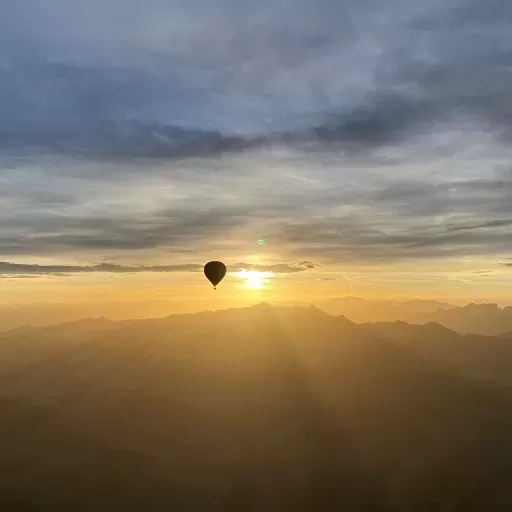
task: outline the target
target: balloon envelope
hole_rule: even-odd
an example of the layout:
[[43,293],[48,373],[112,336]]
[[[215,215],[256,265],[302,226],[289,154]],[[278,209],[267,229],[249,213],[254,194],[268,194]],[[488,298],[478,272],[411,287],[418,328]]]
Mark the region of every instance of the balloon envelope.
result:
[[206,277],[212,284],[215,287],[221,282],[224,277],[226,273],[226,266],[222,262],[218,261],[211,261],[206,264],[204,268],[204,272]]

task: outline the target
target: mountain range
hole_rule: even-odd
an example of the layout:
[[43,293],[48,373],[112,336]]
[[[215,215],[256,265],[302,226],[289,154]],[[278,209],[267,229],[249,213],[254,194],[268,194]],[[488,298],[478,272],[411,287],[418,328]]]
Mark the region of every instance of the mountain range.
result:
[[371,300],[354,297],[345,297],[322,302],[318,305],[325,311],[334,315],[343,315],[356,323],[373,322],[387,322],[400,321],[417,324],[423,324],[431,322],[440,324],[452,330],[465,334],[473,333],[477,334],[496,335],[512,331],[512,307],[508,306],[501,308],[496,304],[477,304],[471,303],[464,306],[457,306],[432,300],[406,300],[402,301],[390,300]]
[[[334,316],[343,315],[355,323],[378,322],[394,322],[399,321],[415,324],[437,323],[463,334],[499,335],[503,333],[512,333],[512,307],[500,307],[496,304],[468,304],[464,306],[456,306],[448,303],[432,300],[375,300],[349,296],[321,301],[314,303],[318,308]],[[0,333],[24,326],[45,327],[71,321],[77,321],[87,317],[99,317],[104,316],[112,320],[141,319],[165,316],[169,310],[177,311],[182,313],[189,312],[176,301],[163,301],[116,302],[92,304],[54,305],[23,304],[15,305],[0,305]],[[310,306],[306,302],[271,302],[275,306]]]
[[119,321],[88,319],[42,328],[24,327],[0,334],[0,505],[3,510],[46,510],[309,511],[511,510],[512,504],[509,476],[512,469],[512,378],[508,369],[512,347],[512,338],[460,334],[435,323],[416,325],[399,322],[357,324],[342,316],[332,316],[316,307],[276,307],[264,303],[250,307],[171,316],[159,319]]

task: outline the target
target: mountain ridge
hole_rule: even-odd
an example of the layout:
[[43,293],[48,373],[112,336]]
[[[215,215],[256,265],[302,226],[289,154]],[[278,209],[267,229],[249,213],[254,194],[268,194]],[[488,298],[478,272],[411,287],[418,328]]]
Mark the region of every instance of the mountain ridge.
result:
[[[437,323],[449,329],[465,334],[473,333],[487,335],[497,335],[512,331],[512,306],[499,307],[495,304],[468,304],[464,306],[456,306],[432,300],[373,300],[349,296],[341,298],[309,304],[302,301],[270,301],[265,304],[275,307],[308,307],[313,306],[333,316],[342,315],[354,323],[385,322],[403,321],[412,324],[425,324],[431,322]],[[106,322],[114,322],[151,319],[159,319],[177,315],[191,315],[202,312],[192,312],[178,311],[170,315],[163,304],[142,304],[129,303],[131,314],[127,310],[123,313],[123,303],[118,303],[114,312],[106,307],[105,312],[95,305],[93,314],[84,306],[55,307],[38,309],[34,305],[4,308],[0,307],[0,334],[21,328],[40,327],[56,327],[66,323],[72,330],[72,322],[84,321],[88,318],[94,320],[103,317]]]

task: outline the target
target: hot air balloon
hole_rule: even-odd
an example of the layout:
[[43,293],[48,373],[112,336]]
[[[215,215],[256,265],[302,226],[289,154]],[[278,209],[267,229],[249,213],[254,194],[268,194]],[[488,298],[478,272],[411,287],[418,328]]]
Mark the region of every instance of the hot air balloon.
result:
[[225,275],[227,270],[225,265],[219,261],[209,261],[204,267],[204,272],[206,277],[213,285],[215,290],[217,285],[221,282]]

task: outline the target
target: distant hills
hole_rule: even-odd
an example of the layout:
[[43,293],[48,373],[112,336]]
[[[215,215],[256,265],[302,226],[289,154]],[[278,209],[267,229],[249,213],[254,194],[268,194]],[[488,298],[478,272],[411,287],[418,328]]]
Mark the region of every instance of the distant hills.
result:
[[4,510],[66,510],[287,511],[392,511],[431,510],[500,511],[512,508],[509,480],[512,469],[512,377],[509,370],[512,353],[512,338],[460,334],[435,323],[421,325],[393,322],[357,324],[342,316],[331,316],[317,307],[277,307],[263,303],[252,307],[170,316],[166,318],[115,322],[104,319],[88,319],[45,328],[23,328],[0,334],[0,507]]
[[371,322],[384,322],[403,321],[411,323],[424,323],[426,315],[434,313],[440,310],[452,309],[456,306],[441,302],[432,300],[405,300],[401,301],[393,300],[373,300],[347,296],[340,298],[323,301],[317,305],[327,312],[334,315],[343,315],[356,323]]
[[463,307],[454,308],[429,314],[425,316],[426,321],[434,321],[442,324],[451,329],[457,330],[462,333],[478,333],[491,335],[495,335],[512,330],[512,307],[499,308],[497,304],[470,304]]
[[477,334],[496,335],[512,330],[512,307],[501,308],[496,304],[470,304],[460,307],[440,302],[427,300],[381,301],[350,297],[337,299],[323,302],[318,306],[330,314],[343,315],[356,323],[371,322],[389,322],[400,321],[417,324],[424,324],[430,322],[434,322],[461,333],[466,334],[473,333]]

